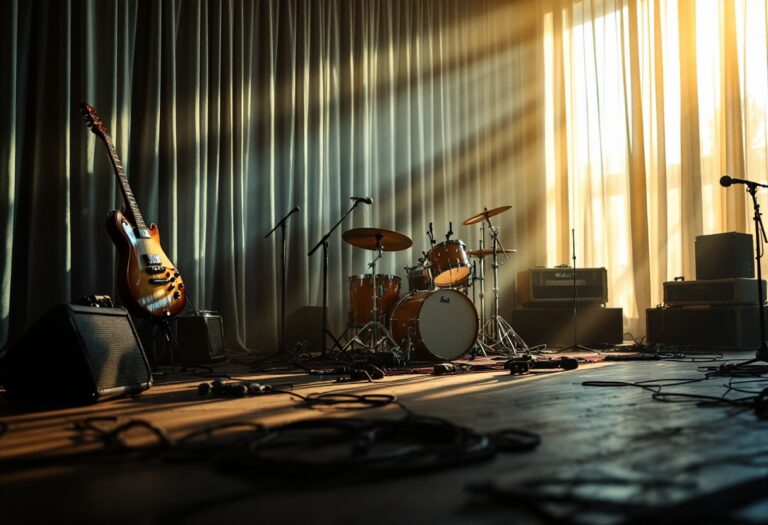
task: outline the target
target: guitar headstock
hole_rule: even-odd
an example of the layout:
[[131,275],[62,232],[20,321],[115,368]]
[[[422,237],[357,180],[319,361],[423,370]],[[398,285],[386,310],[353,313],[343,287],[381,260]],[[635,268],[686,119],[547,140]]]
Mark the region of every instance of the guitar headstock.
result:
[[91,131],[102,139],[106,139],[109,135],[109,132],[98,115],[94,107],[83,101],[80,105],[80,110],[86,123]]

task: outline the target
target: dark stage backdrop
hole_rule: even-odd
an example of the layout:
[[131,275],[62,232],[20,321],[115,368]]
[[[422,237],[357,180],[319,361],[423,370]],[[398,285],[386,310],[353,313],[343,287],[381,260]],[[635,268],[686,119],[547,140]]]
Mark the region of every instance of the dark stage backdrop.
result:
[[413,249],[385,254],[378,271],[405,276],[403,266],[412,264],[427,245],[425,232],[432,221],[440,240],[452,220],[455,237],[476,246],[480,226],[465,227],[460,222],[487,207],[513,205],[498,221],[506,247],[521,249],[502,269],[504,308],[511,308],[515,270],[545,262],[541,14],[539,2],[421,1],[35,1],[7,0],[0,3],[0,255],[0,344],[17,335],[52,305],[92,293],[115,294],[115,250],[103,227],[107,212],[122,205],[103,145],[87,130],[77,110],[81,100],[94,105],[112,133],[145,219],[158,224],[164,249],[180,269],[196,307],[221,311],[230,346],[267,352],[275,348],[279,331],[279,241],[263,236],[295,204],[302,208],[289,222],[288,314],[305,305],[321,305],[321,250],[310,258],[306,253],[351,205],[349,196],[372,196],[373,206],[361,205],[331,237],[329,286],[332,329],[343,329],[348,275],[363,273],[371,253],[344,244],[341,232],[354,227],[373,226],[396,230],[413,238]]

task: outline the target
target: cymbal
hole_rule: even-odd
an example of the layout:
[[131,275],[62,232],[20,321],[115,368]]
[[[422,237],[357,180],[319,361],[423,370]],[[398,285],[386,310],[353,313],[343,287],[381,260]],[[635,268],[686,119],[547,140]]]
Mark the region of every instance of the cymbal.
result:
[[404,250],[412,246],[413,242],[409,237],[394,231],[378,228],[354,228],[343,233],[342,237],[345,242],[357,247],[370,250],[376,250],[378,246],[377,242],[380,242],[382,251],[399,251]]
[[469,225],[477,223],[489,218],[509,210],[512,207],[508,205],[495,208],[490,210],[486,210],[469,218],[462,223],[465,225]]
[[[470,256],[481,258],[487,255],[493,255],[493,248],[486,248],[482,250],[479,249],[475,250],[468,250],[466,253]],[[515,253],[518,251],[515,249],[505,249],[497,248],[497,253]]]

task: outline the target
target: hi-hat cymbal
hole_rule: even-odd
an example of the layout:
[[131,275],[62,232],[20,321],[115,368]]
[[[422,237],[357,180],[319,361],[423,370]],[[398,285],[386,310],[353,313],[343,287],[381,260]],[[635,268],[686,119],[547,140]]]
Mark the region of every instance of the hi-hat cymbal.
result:
[[[486,248],[482,250],[478,249],[474,250],[468,250],[466,253],[470,256],[481,258],[487,255],[493,255],[493,248]],[[518,251],[515,249],[505,249],[497,248],[497,253],[515,253]]]
[[465,225],[471,225],[504,212],[512,207],[508,205],[495,208],[490,210],[486,210],[469,218],[462,223]]
[[404,250],[412,246],[413,242],[409,237],[394,231],[378,228],[355,228],[347,231],[343,233],[342,237],[344,241],[354,246],[365,249],[372,250],[378,249],[380,243],[382,251],[399,251]]

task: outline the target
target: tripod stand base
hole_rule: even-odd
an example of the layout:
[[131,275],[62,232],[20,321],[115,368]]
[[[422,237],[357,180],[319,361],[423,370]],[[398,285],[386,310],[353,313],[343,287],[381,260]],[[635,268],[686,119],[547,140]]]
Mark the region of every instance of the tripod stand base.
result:
[[[359,345],[363,349],[371,352],[388,351],[399,346],[395,341],[388,329],[382,324],[375,321],[367,322],[342,348],[343,353],[353,349],[355,344]],[[366,342],[363,339],[364,334],[369,334],[369,338]]]
[[494,353],[501,353],[505,354],[518,355],[518,352],[526,352],[530,349],[524,341],[504,318],[495,314],[489,318],[484,325],[479,338],[480,343]]

